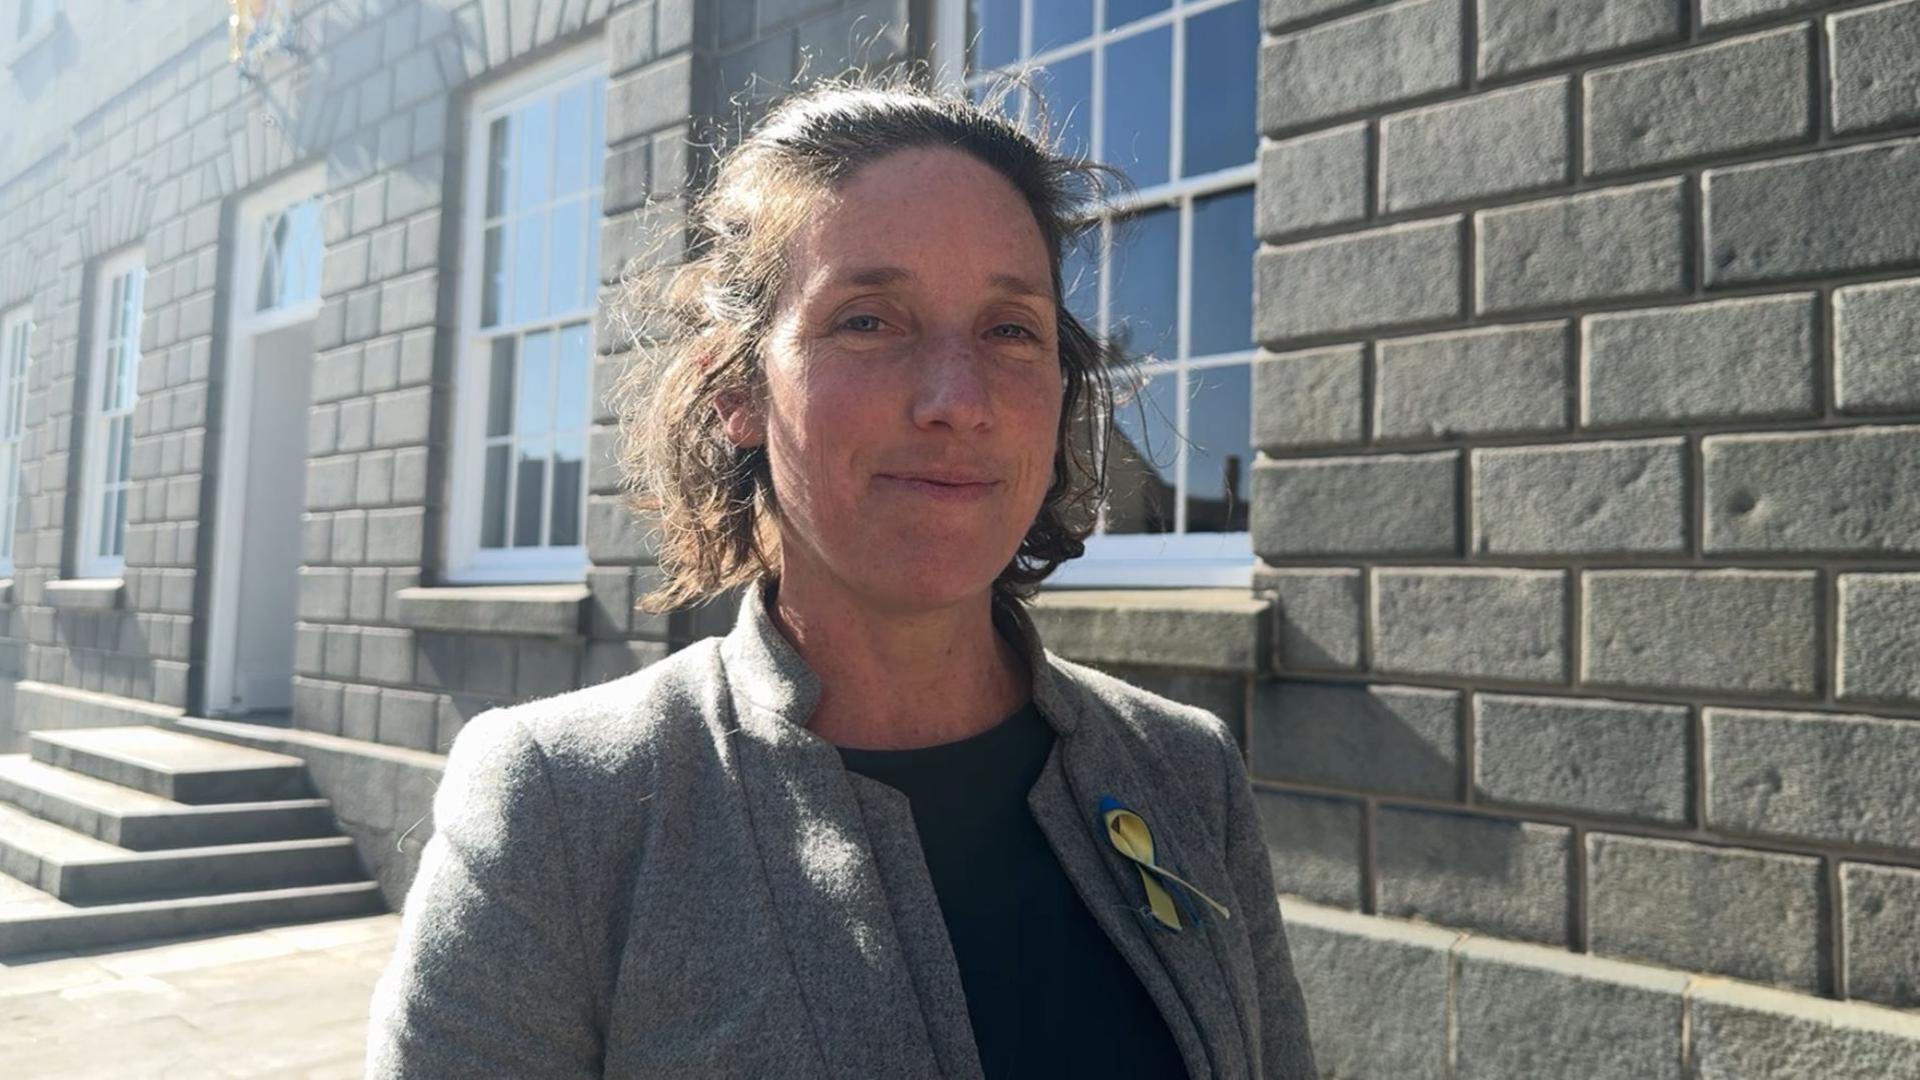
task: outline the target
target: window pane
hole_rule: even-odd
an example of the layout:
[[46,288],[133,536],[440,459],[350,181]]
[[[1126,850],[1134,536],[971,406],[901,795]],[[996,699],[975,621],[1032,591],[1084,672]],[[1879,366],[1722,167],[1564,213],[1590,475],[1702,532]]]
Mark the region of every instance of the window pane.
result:
[[552,430],[551,366],[552,332],[543,331],[527,335],[523,341],[517,385],[517,407],[515,417],[515,434],[522,436],[544,434]]
[[1260,36],[1255,0],[1243,0],[1193,17],[1187,21],[1185,44],[1182,175],[1191,176],[1253,161],[1257,140],[1255,113],[1257,52]]
[[1147,15],[1167,9],[1168,0],[1107,0],[1106,11],[1106,24],[1108,28],[1118,27]]
[[1145,187],[1165,182],[1169,177],[1171,97],[1171,27],[1162,27],[1147,33],[1133,36],[1111,45],[1107,51],[1102,156],[1107,162],[1126,170],[1136,186]]
[[499,548],[505,546],[505,525],[509,459],[510,447],[504,444],[488,447],[485,454],[485,467],[480,546],[484,548]]
[[583,322],[563,328],[559,334],[559,351],[555,387],[554,430],[561,432],[585,430],[588,400],[591,392],[588,373],[588,325]]
[[[998,101],[998,111],[1007,119],[1015,123],[1019,123],[1023,93],[1017,89],[1011,89]],[[983,84],[972,89],[970,97],[975,103],[984,106],[990,94],[1000,89],[992,84]]]
[[125,275],[114,276],[111,282],[111,299],[107,309],[108,321],[107,338],[111,340],[119,338],[122,334],[123,293],[127,285],[127,279]]
[[513,542],[515,547],[537,546],[541,544],[542,519],[545,502],[543,483],[547,461],[548,440],[544,438],[534,441],[522,441],[519,445],[516,463],[514,530]]
[[1019,57],[1019,40],[1020,0],[970,0],[967,34],[969,45],[969,70],[979,72],[1009,64]]
[[256,294],[255,311],[266,311],[274,308],[279,289],[277,280],[280,268],[279,250],[286,225],[284,217],[270,217],[262,222],[259,254],[260,268],[259,284]]
[[550,278],[546,312],[560,312],[579,306],[582,289],[586,210],[585,201],[576,199],[555,207],[550,216],[551,253],[548,260]]
[[512,414],[515,340],[511,335],[493,338],[490,353],[490,370],[486,435],[492,437],[511,434],[511,418]]
[[117,427],[118,441],[116,456],[116,468],[110,477],[115,483],[125,484],[130,478],[130,450],[132,422],[130,416],[124,416],[115,421]]
[[601,196],[596,194],[589,201],[584,223],[585,251],[584,270],[579,306],[590,307],[594,306],[599,278],[599,246],[600,232],[603,221]]
[[1252,267],[1256,244],[1253,225],[1253,190],[1248,188],[1194,201],[1191,276],[1189,355],[1200,356],[1252,348]]
[[107,554],[120,558],[124,553],[124,538],[126,522],[127,491],[123,488],[119,488],[112,495],[115,509]]
[[1253,457],[1250,441],[1250,366],[1238,364],[1189,372],[1188,417],[1187,532],[1240,532],[1248,530],[1247,504]]
[[1093,0],[1037,0],[1033,5],[1032,26],[1033,40],[1032,53],[1036,54],[1086,38],[1091,35],[1093,22]]
[[512,300],[509,317],[511,321],[518,322],[532,320],[544,314],[546,214],[531,214],[514,221],[512,231]]
[[584,434],[562,435],[555,439],[553,474],[553,494],[550,544],[554,546],[571,546],[579,543],[583,462]]
[[606,145],[604,133],[604,107],[606,92],[605,78],[597,76],[588,83],[589,100],[591,115],[588,143],[588,165],[589,187],[601,186]]
[[1096,225],[1067,247],[1062,260],[1062,288],[1069,311],[1091,331],[1097,332],[1099,251],[1100,231]]
[[118,457],[121,445],[119,426],[122,421],[118,418],[110,418],[104,423],[105,431],[101,446],[103,458],[100,475],[103,486],[110,486],[120,478]]
[[588,99],[589,83],[581,83],[561,93],[555,102],[555,149],[556,157],[554,189],[559,198],[587,188],[588,143],[591,120],[591,107]]
[[112,556],[112,526],[115,516],[115,498],[112,490],[102,491],[99,524],[99,535],[95,554],[102,557]]
[[1177,293],[1179,212],[1174,206],[1127,217],[1115,223],[1115,249],[1110,270],[1114,278],[1110,286],[1109,333],[1130,356],[1171,357],[1177,347]]
[[1041,112],[1044,107],[1047,128],[1053,146],[1063,153],[1076,156],[1091,155],[1092,53],[1083,53],[1056,62],[1037,77],[1036,82],[1043,102],[1034,106],[1029,122],[1036,133],[1041,131]]
[[512,126],[513,188],[512,208],[517,212],[522,212],[549,201],[552,196],[552,166],[553,156],[552,99],[543,99],[524,106],[515,113]]
[[508,185],[508,147],[507,118],[501,117],[493,120],[489,126],[488,167],[485,202],[487,218],[499,217],[505,211]]
[[308,199],[296,204],[287,211],[288,228],[286,245],[282,253],[282,303],[296,303],[317,298],[323,247],[323,240],[320,222],[320,207],[317,199]]
[[499,322],[502,301],[505,291],[505,268],[502,248],[503,238],[503,226],[495,226],[485,229],[481,290],[481,327],[491,327]]
[[1175,529],[1174,488],[1178,449],[1176,418],[1175,374],[1167,373],[1148,379],[1137,395],[1125,391],[1115,410],[1115,426],[1107,464],[1109,487],[1105,530],[1110,533],[1165,533]]

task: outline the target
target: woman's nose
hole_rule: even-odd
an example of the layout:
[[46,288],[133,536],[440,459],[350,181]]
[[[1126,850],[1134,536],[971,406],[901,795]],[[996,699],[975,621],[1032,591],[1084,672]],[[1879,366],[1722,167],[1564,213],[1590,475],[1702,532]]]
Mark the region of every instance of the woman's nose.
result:
[[993,417],[992,393],[985,367],[986,359],[966,334],[947,334],[927,339],[923,355],[915,366],[917,377],[913,406],[913,419],[916,426],[945,425],[957,431],[983,429],[991,424]]

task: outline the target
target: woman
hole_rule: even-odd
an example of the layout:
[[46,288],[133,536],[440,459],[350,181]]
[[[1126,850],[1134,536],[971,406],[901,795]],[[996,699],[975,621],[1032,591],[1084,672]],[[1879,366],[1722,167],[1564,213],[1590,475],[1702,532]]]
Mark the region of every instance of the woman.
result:
[[902,87],[834,83],[786,102],[721,163],[696,220],[708,242],[671,282],[665,369],[634,383],[621,410],[628,469],[640,501],[662,530],[660,607],[744,589],[736,627],[621,680],[477,716],[457,737],[435,805],[437,826],[406,904],[399,947],[376,992],[368,1061],[372,1076],[1313,1076],[1305,1022],[1247,777],[1234,741],[1218,718],[1052,656],[1040,644],[1020,599],[1080,547],[1094,486],[1083,434],[1107,402],[1103,349],[1061,304],[1060,255],[1085,218],[1096,170],[1055,157],[989,107]]

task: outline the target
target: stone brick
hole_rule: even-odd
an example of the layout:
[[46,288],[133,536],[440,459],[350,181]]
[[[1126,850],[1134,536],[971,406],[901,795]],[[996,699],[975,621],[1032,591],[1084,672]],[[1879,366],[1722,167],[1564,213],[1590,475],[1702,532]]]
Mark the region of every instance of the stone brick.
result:
[[1357,911],[1362,905],[1362,866],[1365,856],[1362,840],[1363,805],[1356,800],[1292,793],[1256,788],[1255,798],[1277,891]]
[[1839,574],[1838,697],[1852,700],[1920,703],[1920,574],[1857,574]]
[[1290,951],[1310,1021],[1315,1064],[1325,1077],[1439,1077],[1449,1075],[1449,1015],[1451,950],[1461,935],[1436,928],[1395,922],[1296,902],[1284,908]]
[[367,516],[367,561],[385,565],[418,565],[424,555],[424,509],[418,507],[372,511]]
[[1572,698],[1481,693],[1474,697],[1475,792],[1485,800],[1682,825],[1688,822],[1690,801],[1688,730],[1689,710],[1684,706]]
[[1263,133],[1276,134],[1463,85],[1461,59],[1461,4],[1456,0],[1407,0],[1265,41],[1261,56],[1259,122]]
[[1570,873],[1571,828],[1480,817],[1458,813],[1383,807],[1376,814],[1374,843],[1379,914],[1416,918],[1455,928],[1485,931],[1506,938],[1557,944],[1567,941]]
[[1277,31],[1293,25],[1330,15],[1355,6],[1363,6],[1372,0],[1263,0],[1262,22],[1266,29]]
[[1370,162],[1368,125],[1357,123],[1292,139],[1266,143],[1260,148],[1256,197],[1256,232],[1262,240],[1272,240],[1303,231],[1356,221],[1366,217]]
[[1277,346],[1299,339],[1341,333],[1353,333],[1456,319],[1465,313],[1461,279],[1462,219],[1457,216],[1394,226],[1258,251],[1255,264],[1255,334],[1260,343]]
[[692,111],[693,66],[691,56],[678,56],[641,69],[631,75],[613,79],[609,82],[605,121],[605,133],[608,145],[616,145],[633,137],[677,123],[683,123]]
[[1534,682],[1564,682],[1568,671],[1566,633],[1566,578],[1561,570],[1536,570],[1378,567],[1373,569],[1371,654],[1374,669],[1382,672],[1510,679]]
[[375,447],[393,447],[426,442],[430,431],[432,392],[431,387],[419,387],[377,396],[373,405],[372,438]]
[[1840,885],[1844,915],[1846,963],[1846,997],[1871,1000],[1894,1007],[1910,1009],[1920,1006],[1920,934],[1914,931],[1920,924],[1920,869],[1847,862],[1840,865]]
[[1676,968],[1789,986],[1809,993],[1822,992],[1827,917],[1821,859],[1593,832],[1587,836],[1589,948],[1593,953],[1645,960]]
[[1583,320],[1582,424],[1600,426],[1748,418],[1809,416],[1815,413],[1819,327],[1817,295],[1804,293],[1784,296],[1734,300],[1595,316]]
[[1836,376],[1835,408],[1848,412],[1920,410],[1920,278],[1837,289],[1833,298]]
[[321,674],[338,679],[356,679],[359,674],[359,632],[357,628],[341,626],[329,626],[324,629],[324,642]]
[[1580,1077],[1586,1080],[1682,1080],[1683,996],[1689,978],[1685,975],[1532,945],[1471,937],[1456,947],[1453,1004],[1458,1076],[1478,1080],[1530,1080],[1547,1077]]
[[1823,0],[1700,0],[1701,27],[1717,28],[1765,17],[1781,15],[1822,5]]
[[1265,669],[1270,655],[1270,604],[1236,589],[1175,589],[1167,590],[1063,590],[1041,593],[1029,609],[1049,649],[1082,662],[1153,665],[1214,672],[1249,673]]
[[514,692],[516,700],[525,701],[554,695],[577,687],[581,647],[576,641],[536,638],[520,640],[514,645],[517,656],[515,665]]
[[1683,294],[1689,287],[1689,239],[1684,179],[1670,179],[1545,200],[1478,213],[1478,312],[1489,313]]
[[1478,0],[1478,69],[1482,78],[1515,74],[1598,53],[1680,38],[1684,30],[1684,0],[1609,0],[1605,3],[1593,3],[1588,0]]
[[1364,441],[1364,345],[1349,345],[1305,352],[1261,356],[1252,366],[1252,440],[1257,448],[1271,452],[1307,447],[1355,444]]
[[1920,67],[1913,60],[1920,52],[1920,1],[1900,0],[1827,16],[1831,66],[1831,112],[1833,129],[1840,134],[1920,121]]
[[1460,331],[1380,341],[1376,346],[1375,385],[1376,436],[1381,439],[1422,439],[1564,430],[1569,418],[1569,375],[1573,362],[1569,324],[1553,322]]
[[1090,666],[1136,686],[1175,701],[1207,710],[1226,724],[1237,746],[1245,747],[1248,681],[1245,675],[1208,673],[1203,671],[1182,671],[1176,668],[1105,664],[1095,664]]
[[1564,183],[1569,179],[1571,148],[1568,132],[1571,80],[1559,77],[1387,117],[1380,122],[1380,195],[1383,212],[1394,213],[1445,203],[1519,193]]
[[359,635],[359,665],[361,678],[389,684],[402,685],[414,682],[414,647],[412,631],[372,628],[362,629]]
[[1920,851],[1920,788],[1912,781],[1920,772],[1920,725],[1912,721],[1859,715],[1710,708],[1702,711],[1707,750],[1707,812],[1709,825],[1726,831]]
[[381,689],[377,741],[385,745],[428,751],[434,750],[435,725],[437,717],[437,699],[435,695],[402,689]]
[[343,689],[340,733],[343,737],[372,742],[377,740],[381,689],[372,686],[346,685]]
[[1709,436],[1702,439],[1705,494],[1705,551],[1711,554],[1828,552],[1854,554],[1920,554],[1920,426],[1851,428],[1843,431]]
[[1687,545],[1686,448],[1684,439],[1677,438],[1587,443],[1556,446],[1479,449],[1472,451],[1473,551],[1477,554],[1553,554],[1684,553]]
[[1361,667],[1363,576],[1356,568],[1276,568],[1261,566],[1254,570],[1254,591],[1275,596],[1278,622],[1276,668],[1287,671],[1354,671]]
[[1582,680],[1591,684],[1809,697],[1817,691],[1820,652],[1817,617],[1820,584],[1814,571],[1635,569],[1588,571],[1584,580]]
[[1796,26],[1590,72],[1585,77],[1585,162],[1588,175],[1602,175],[1714,155],[1778,146],[1812,137],[1810,74],[1812,47],[1807,26]]
[[1703,175],[1707,286],[1715,287],[1920,265],[1920,216],[1910,211],[1920,200],[1920,140],[1905,140],[1853,147],[1707,171]]
[[1253,713],[1247,738],[1251,773],[1263,779],[1446,799],[1457,798],[1461,788],[1459,759],[1461,695],[1457,691],[1372,684],[1317,683],[1282,679],[1256,682]]
[[1459,544],[1457,513],[1459,456],[1456,451],[1425,454],[1378,455],[1281,461],[1256,461],[1253,472],[1250,528],[1255,552],[1272,561],[1303,555],[1412,554],[1454,554]]
[[301,619],[323,621],[339,621],[346,618],[349,581],[347,570],[333,568],[304,566],[299,569],[299,593],[298,614]]
[[1818,1077],[1822,1080],[1883,1080],[1920,1075],[1920,1017],[1876,1007],[1829,1001],[1759,987],[1704,981],[1692,988],[1688,999],[1691,1056],[1697,1075],[1703,1078]]

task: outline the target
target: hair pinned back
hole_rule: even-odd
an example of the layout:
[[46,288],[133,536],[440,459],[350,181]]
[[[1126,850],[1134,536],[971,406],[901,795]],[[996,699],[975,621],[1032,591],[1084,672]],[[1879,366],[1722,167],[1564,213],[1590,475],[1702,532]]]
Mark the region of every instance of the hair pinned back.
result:
[[1012,561],[993,582],[997,600],[1025,599],[1060,564],[1082,554],[1104,487],[1104,454],[1096,452],[1109,429],[1113,403],[1110,348],[1066,309],[1061,278],[1062,255],[1097,223],[1113,181],[1125,182],[1112,168],[1053,152],[1045,134],[1031,134],[1004,115],[1001,102],[1018,86],[1004,82],[982,102],[884,77],[857,75],[820,83],[776,105],[740,143],[717,158],[710,187],[693,203],[689,257],[677,266],[642,271],[625,281],[617,315],[632,330],[639,357],[622,377],[613,397],[620,429],[620,465],[630,507],[659,530],[658,561],[665,580],[642,604],[656,613],[708,600],[728,589],[779,571],[777,505],[764,447],[738,448],[723,434],[716,400],[763,400],[762,350],[787,278],[788,245],[816,209],[863,166],[902,150],[936,146],[962,151],[994,169],[1022,194],[1045,239],[1056,297],[1063,398],[1053,474],[1043,505]]

